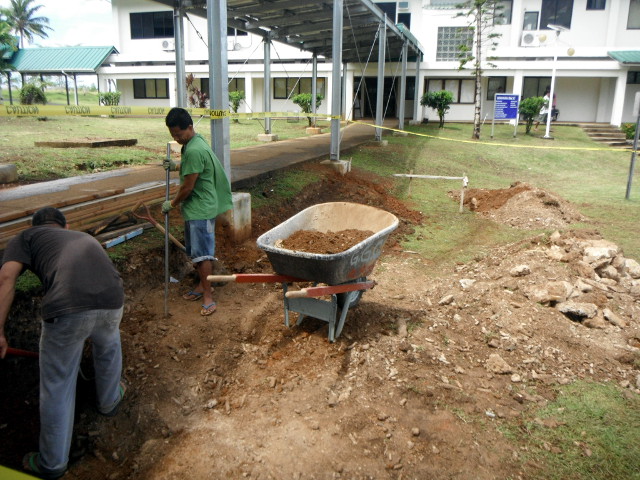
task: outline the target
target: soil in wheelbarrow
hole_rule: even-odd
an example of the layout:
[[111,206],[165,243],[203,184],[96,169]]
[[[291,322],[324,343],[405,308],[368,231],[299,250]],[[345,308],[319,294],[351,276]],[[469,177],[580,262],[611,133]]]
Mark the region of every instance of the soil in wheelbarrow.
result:
[[[308,165],[321,179],[296,197],[253,212],[253,238],[242,245],[232,245],[219,236],[216,273],[270,273],[270,263],[254,243],[257,236],[311,205],[328,201],[353,201],[383,208],[400,218],[400,226],[387,241],[371,278],[378,283],[348,314],[344,330],[335,343],[328,343],[326,323],[308,318],[300,326],[284,327],[282,287],[275,284],[231,284],[215,286],[216,313],[202,318],[198,301],[184,301],[181,296],[192,287],[193,273],[185,258],[172,251],[172,276],[180,280],[169,287],[169,317],[164,316],[163,249],[150,233],[133,240],[127,258],[116,260],[126,284],[127,299],[122,327],[125,377],[129,387],[119,415],[110,419],[98,416],[94,410],[90,361],[85,360],[79,386],[73,452],[78,455],[65,479],[394,479],[529,479],[540,470],[536,460],[528,460],[523,421],[532,410],[555,399],[559,387],[580,379],[617,384],[633,399],[638,397],[640,297],[628,271],[621,267],[616,280],[606,278],[601,266],[584,262],[585,246],[604,241],[597,233],[569,231],[559,207],[546,204],[544,195],[517,199],[524,192],[511,192],[514,208],[495,219],[520,219],[520,229],[544,212],[560,224],[562,233],[551,237],[532,236],[524,241],[487,252],[467,264],[450,264],[444,272],[434,272],[430,261],[402,248],[400,240],[425,218],[409,205],[389,196],[390,181],[355,169],[345,177]],[[38,367],[31,358],[14,358],[0,362],[0,405],[0,464],[19,469],[22,454],[38,448]],[[39,296],[18,297],[6,330],[12,347],[37,350]],[[598,312],[593,318],[570,318],[554,306],[566,295]],[[474,191],[475,202],[489,203],[493,191]],[[588,448],[588,437],[578,445],[552,445],[548,448]],[[620,267],[620,251],[611,263]]]
[[337,254],[345,251],[372,236],[375,232],[353,229],[345,229],[347,230],[322,232],[311,230],[299,230],[294,232],[287,238],[275,243],[278,246],[285,249],[310,253],[325,254]]

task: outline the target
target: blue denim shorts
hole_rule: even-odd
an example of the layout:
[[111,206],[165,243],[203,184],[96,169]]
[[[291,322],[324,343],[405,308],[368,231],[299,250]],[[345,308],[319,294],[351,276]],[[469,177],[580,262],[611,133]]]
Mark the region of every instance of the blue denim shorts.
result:
[[187,255],[190,257],[193,263],[198,263],[207,260],[215,260],[215,218],[207,220],[189,220],[185,221],[185,246]]

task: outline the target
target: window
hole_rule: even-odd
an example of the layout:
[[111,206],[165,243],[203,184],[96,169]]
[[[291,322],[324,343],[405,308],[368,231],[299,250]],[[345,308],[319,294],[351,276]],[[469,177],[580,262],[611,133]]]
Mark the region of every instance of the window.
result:
[[493,25],[510,25],[511,23],[513,0],[505,0],[497,2],[494,9]]
[[496,93],[505,93],[506,89],[506,77],[488,77],[487,94],[487,100],[494,101]]
[[454,8],[455,8],[455,6],[461,3],[460,0],[431,0],[430,3],[431,6],[436,6],[440,7],[447,6]]
[[523,31],[532,31],[538,29],[538,22],[539,12],[535,11],[530,11],[528,12],[524,12]]
[[134,98],[151,99],[168,99],[168,79],[134,79]]
[[[229,80],[228,85],[228,92],[235,91],[245,91],[245,78],[234,78]],[[201,91],[209,94],[209,78],[200,78],[201,86]]]
[[466,27],[438,27],[438,39],[436,61],[445,61],[458,60],[461,54],[460,47],[465,45],[470,48],[473,46],[473,33]]
[[628,17],[627,29],[640,29],[640,0],[630,0],[629,8]]
[[396,1],[392,2],[380,2],[374,3],[383,13],[385,13],[390,20],[395,23],[396,19]]
[[173,13],[170,11],[164,11],[160,12],[131,13],[130,17],[131,39],[170,38],[174,37],[173,18]]
[[542,5],[540,21],[540,29],[547,29],[549,24],[557,25],[569,28],[571,27],[572,12],[573,6],[573,0],[543,0]]
[[640,71],[631,71],[629,72],[628,73],[627,84],[640,84]]
[[450,91],[453,95],[453,103],[466,104],[470,104],[474,102],[475,80],[471,79],[429,79],[427,82],[427,91],[432,92],[444,90]]
[[589,10],[604,10],[606,6],[606,0],[587,0],[587,4],[586,9]]
[[551,81],[551,77],[525,77],[523,83],[522,99],[533,97],[540,97],[544,96],[544,92],[547,87],[550,87]]
[[[287,99],[301,93],[311,93],[312,87],[312,79],[308,77],[302,78],[273,78],[273,99]],[[325,98],[325,87],[326,79],[322,77],[323,78],[317,78],[316,89],[317,93]]]

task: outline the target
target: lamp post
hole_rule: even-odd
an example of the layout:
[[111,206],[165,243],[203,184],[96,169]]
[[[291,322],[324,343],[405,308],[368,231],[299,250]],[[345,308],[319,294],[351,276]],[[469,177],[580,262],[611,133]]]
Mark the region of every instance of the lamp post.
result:
[[[555,87],[555,81],[557,65],[557,44],[560,33],[569,30],[562,26],[549,24],[547,27],[555,31],[556,36],[553,48],[554,50],[553,63],[551,81],[549,96],[549,102],[547,110],[547,114],[545,135],[541,138],[548,139],[554,138],[549,135],[550,131],[551,121],[553,110],[553,103]],[[569,48],[567,51],[568,56],[572,56],[575,52],[573,48]]]

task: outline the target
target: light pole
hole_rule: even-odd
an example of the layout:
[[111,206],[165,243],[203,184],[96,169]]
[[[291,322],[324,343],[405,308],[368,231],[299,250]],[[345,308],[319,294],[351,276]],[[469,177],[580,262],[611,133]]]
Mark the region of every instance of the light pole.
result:
[[[549,135],[550,131],[551,119],[553,111],[553,103],[555,86],[555,82],[557,63],[557,50],[558,52],[557,44],[560,33],[569,30],[565,27],[557,25],[548,24],[547,27],[555,31],[556,36],[553,47],[554,52],[553,61],[551,81],[549,96],[549,102],[547,110],[547,114],[545,135],[541,138],[548,139],[554,138]],[[572,56],[575,52],[573,48],[568,48],[567,55]]]

